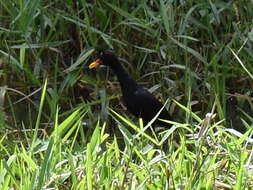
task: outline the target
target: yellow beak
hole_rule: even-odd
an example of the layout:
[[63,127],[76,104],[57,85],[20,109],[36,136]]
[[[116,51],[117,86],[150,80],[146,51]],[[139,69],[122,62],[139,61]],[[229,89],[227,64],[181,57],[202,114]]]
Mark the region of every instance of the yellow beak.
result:
[[102,61],[99,59],[97,59],[97,60],[93,62],[89,65],[89,69],[92,69],[97,67],[102,64]]

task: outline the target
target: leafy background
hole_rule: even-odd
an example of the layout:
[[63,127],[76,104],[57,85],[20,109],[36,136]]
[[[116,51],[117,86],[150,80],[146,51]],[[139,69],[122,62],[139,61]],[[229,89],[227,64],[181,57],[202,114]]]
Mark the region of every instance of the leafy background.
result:
[[[112,0],[78,1],[0,0],[0,126],[1,130],[0,147],[0,189],[123,189],[127,188],[138,189],[211,189],[215,188],[242,189],[252,189],[252,153],[249,138],[252,132],[252,120],[253,26],[253,4],[251,0],[231,1],[212,0],[204,1],[189,0],[131,1]],[[106,67],[90,71],[87,65],[96,58],[101,49],[114,49],[126,69],[137,82],[148,89],[163,102],[167,102],[166,107],[173,117],[174,126],[158,134],[149,136],[141,131],[142,125],[126,111],[120,98],[120,87],[114,74]],[[199,131],[199,127],[208,131],[194,138]],[[161,146],[165,143],[169,147],[166,152]]]

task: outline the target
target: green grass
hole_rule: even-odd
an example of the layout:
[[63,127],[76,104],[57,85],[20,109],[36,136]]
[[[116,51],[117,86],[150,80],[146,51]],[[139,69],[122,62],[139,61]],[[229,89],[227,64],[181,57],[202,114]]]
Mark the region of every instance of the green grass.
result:
[[[154,1],[125,1],[121,0],[103,1],[61,1],[14,0],[10,1],[0,0],[0,170],[0,189],[32,189],[169,189],[253,189],[252,141],[247,138],[252,136],[253,111],[252,96],[253,60],[252,51],[253,33],[252,29],[253,5],[251,0],[233,1],[220,1],[216,0],[202,1],[191,0],[187,1],[168,1],[164,0]],[[173,116],[172,127],[158,132],[146,132],[147,126],[143,126],[142,121],[132,117],[121,104],[119,83],[111,71],[102,67],[94,71],[88,70],[88,64],[96,58],[99,50],[113,48],[120,57],[124,66],[137,82],[147,88],[162,101]]]

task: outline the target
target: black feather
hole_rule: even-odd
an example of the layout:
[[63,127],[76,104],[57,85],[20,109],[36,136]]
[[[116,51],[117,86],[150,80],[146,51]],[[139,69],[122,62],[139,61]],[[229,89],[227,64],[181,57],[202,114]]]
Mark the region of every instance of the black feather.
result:
[[[123,100],[129,112],[133,114],[136,118],[142,118],[145,124],[152,120],[162,108],[163,104],[158,100],[148,91],[142,87],[137,84],[130,76],[121,65],[116,55],[112,51],[106,50],[100,53],[100,60],[103,65],[108,65],[115,73],[120,83],[121,88],[123,96]],[[161,112],[157,118],[154,123],[160,125],[164,125],[168,126],[168,124],[159,120],[159,119],[170,120],[170,116],[167,110],[164,108]]]

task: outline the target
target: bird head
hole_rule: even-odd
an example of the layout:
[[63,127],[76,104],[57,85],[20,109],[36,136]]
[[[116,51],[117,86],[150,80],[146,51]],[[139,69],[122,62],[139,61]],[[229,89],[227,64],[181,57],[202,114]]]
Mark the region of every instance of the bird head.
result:
[[116,55],[115,55],[113,51],[109,50],[105,50],[100,52],[99,59],[98,59],[90,64],[89,67],[90,69],[98,67],[100,65],[104,65],[113,67],[114,65],[118,64],[118,60]]

